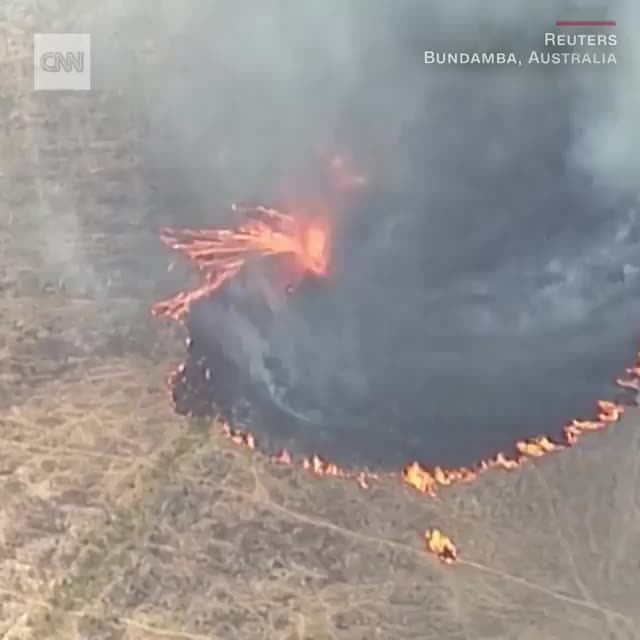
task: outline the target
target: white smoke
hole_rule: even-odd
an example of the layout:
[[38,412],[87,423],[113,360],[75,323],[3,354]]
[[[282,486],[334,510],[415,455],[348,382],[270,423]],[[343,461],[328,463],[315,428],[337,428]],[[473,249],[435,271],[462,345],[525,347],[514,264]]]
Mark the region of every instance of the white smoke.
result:
[[618,21],[614,31],[619,42],[615,49],[618,60],[616,67],[607,69],[606,73],[593,73],[583,78],[573,104],[575,133],[574,144],[571,150],[571,160],[592,175],[595,190],[626,191],[638,195],[640,191],[640,161],[638,153],[640,142],[640,124],[637,115],[640,104],[640,45],[637,40],[637,23],[640,18],[640,6],[632,0],[616,0],[611,7],[610,18]]

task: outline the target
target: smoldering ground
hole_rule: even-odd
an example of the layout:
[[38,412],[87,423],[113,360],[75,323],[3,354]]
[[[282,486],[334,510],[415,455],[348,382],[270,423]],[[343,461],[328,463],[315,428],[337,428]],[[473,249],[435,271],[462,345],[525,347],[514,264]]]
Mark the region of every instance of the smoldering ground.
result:
[[[307,416],[278,427],[271,411],[254,416],[254,430],[278,443],[310,448],[339,462],[393,466],[413,458],[440,464],[464,464],[509,446],[516,438],[557,433],[569,418],[590,414],[594,400],[614,394],[612,380],[633,359],[640,333],[637,186],[638,51],[627,32],[635,10],[631,1],[606,6],[517,2],[407,2],[229,3],[192,1],[122,7],[94,25],[98,40],[111,48],[100,63],[103,83],[126,77],[145,95],[148,124],[146,169],[156,180],[157,198],[148,225],[215,226],[229,220],[223,213],[234,200],[279,203],[288,195],[323,192],[317,181],[323,161],[333,152],[346,153],[370,179],[370,188],[356,200],[333,210],[335,235],[331,278],[298,292],[265,329],[239,307],[202,306],[195,321],[200,339],[214,345],[291,414]],[[423,65],[423,50],[527,50],[540,47],[557,18],[618,19],[618,65],[614,68],[434,68]],[[141,63],[137,52],[143,42],[155,52]]]

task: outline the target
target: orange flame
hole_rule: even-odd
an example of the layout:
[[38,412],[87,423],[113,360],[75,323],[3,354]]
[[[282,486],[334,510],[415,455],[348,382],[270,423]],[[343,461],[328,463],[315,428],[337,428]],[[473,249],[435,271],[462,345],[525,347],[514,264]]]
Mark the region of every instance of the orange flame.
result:
[[[318,455],[305,456],[302,460],[295,461],[287,450],[283,449],[279,453],[268,457],[270,463],[289,466],[296,465],[309,472],[321,477],[334,477],[354,480],[364,489],[369,489],[371,481],[379,478],[380,476],[367,470],[353,471],[342,469],[338,465],[326,461]],[[235,444],[254,452],[259,453],[255,436],[249,432],[231,427],[228,423],[219,420],[214,423],[214,427],[218,427],[223,435]]]
[[326,221],[318,219],[308,222],[302,229],[301,250],[296,254],[300,260],[303,270],[319,276],[323,276],[327,274],[329,266],[328,262],[329,258],[329,229]]
[[184,319],[192,303],[215,292],[228,280],[236,275],[252,259],[280,255],[293,257],[294,278],[300,274],[311,273],[317,276],[327,275],[329,259],[329,226],[326,220],[315,217],[297,217],[264,207],[241,208],[234,205],[233,210],[244,215],[248,219],[233,230],[208,229],[204,230],[179,229],[163,229],[160,237],[168,246],[192,259],[204,275],[204,283],[198,288],[188,292],[182,292],[167,300],[154,304],[152,308],[153,315],[161,315],[180,321]]
[[458,560],[458,553],[456,547],[449,537],[444,534],[440,529],[434,528],[430,528],[425,531],[424,538],[428,550],[433,553],[442,561],[448,565]]

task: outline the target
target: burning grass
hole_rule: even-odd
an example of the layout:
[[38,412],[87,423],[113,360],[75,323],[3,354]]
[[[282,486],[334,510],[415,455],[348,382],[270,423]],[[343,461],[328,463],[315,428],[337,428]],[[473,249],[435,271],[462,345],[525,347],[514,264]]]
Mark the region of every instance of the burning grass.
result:
[[424,537],[426,546],[429,551],[437,556],[440,560],[446,564],[450,564],[457,561],[458,557],[458,553],[456,547],[449,537],[443,533],[439,528],[430,528],[425,531]]
[[603,429],[619,420],[624,412],[624,406],[608,401],[597,401],[596,420],[573,420],[563,428],[564,438],[562,442],[554,442],[546,436],[539,436],[523,441],[515,442],[515,452],[510,455],[500,452],[490,459],[479,462],[475,467],[451,469],[436,467],[432,469],[425,469],[417,461],[406,466],[401,475],[405,482],[420,492],[434,496],[439,487],[459,482],[469,482],[485,471],[496,468],[508,470],[515,470],[532,458],[539,458],[549,453],[575,445],[584,433]]

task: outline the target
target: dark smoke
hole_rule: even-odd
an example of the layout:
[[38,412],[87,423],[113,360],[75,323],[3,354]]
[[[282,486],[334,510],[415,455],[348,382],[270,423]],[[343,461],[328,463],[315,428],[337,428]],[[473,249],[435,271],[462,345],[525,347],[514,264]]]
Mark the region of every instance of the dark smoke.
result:
[[[516,438],[558,431],[566,419],[590,413],[594,399],[613,394],[612,380],[634,355],[638,333],[638,141],[638,51],[626,31],[637,13],[631,0],[607,6],[581,3],[529,2],[332,2],[319,3],[269,2],[229,3],[207,2],[170,3],[133,21],[130,9],[114,22],[121,47],[135,39],[123,26],[146,33],[155,52],[137,81],[146,93],[151,135],[146,163],[160,184],[155,223],[177,226],[221,224],[233,200],[279,203],[289,194],[318,191],[322,163],[330,153],[346,151],[373,185],[360,199],[334,212],[337,238],[331,280],[303,289],[265,325],[230,297],[200,306],[191,322],[200,339],[225,357],[254,381],[256,397],[281,404],[255,417],[258,433],[279,423],[283,436],[341,461],[393,465],[415,457],[431,463],[462,463],[505,447]],[[423,50],[519,50],[540,49],[556,18],[617,18],[618,67],[458,69],[423,65]],[[121,49],[106,65],[123,73],[127,63]],[[308,417],[283,426],[285,408]]]

